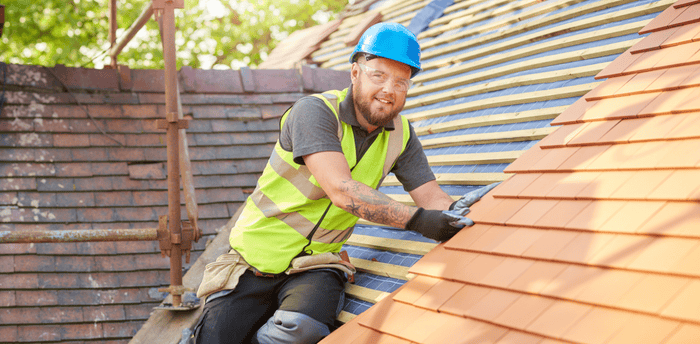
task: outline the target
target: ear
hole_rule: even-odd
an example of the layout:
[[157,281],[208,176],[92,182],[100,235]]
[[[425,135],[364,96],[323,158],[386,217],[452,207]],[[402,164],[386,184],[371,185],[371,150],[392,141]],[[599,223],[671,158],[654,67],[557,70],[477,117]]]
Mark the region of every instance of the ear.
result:
[[354,85],[355,83],[355,82],[359,76],[359,72],[361,71],[357,63],[353,63],[351,67],[351,80]]

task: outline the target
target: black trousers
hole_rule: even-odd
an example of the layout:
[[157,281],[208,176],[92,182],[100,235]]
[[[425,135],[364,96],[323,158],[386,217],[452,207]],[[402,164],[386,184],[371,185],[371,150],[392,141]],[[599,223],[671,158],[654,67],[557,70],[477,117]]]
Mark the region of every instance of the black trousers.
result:
[[258,277],[251,271],[246,271],[240,278],[239,283],[232,293],[207,302],[204,306],[203,312],[194,330],[195,342],[199,344],[224,344],[255,343],[253,338],[260,327],[278,310],[302,313],[328,326],[332,332],[344,288],[345,277],[342,272],[334,269],[318,269],[296,274],[273,277]]

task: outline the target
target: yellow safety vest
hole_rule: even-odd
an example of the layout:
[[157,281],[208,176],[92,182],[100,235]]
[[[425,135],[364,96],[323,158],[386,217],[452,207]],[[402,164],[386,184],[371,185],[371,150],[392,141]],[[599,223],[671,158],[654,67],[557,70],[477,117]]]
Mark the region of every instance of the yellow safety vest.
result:
[[[311,254],[338,252],[351,234],[358,217],[334,206],[307,167],[294,163],[292,152],[285,151],[278,141],[253,193],[245,202],[244,209],[231,232],[229,240],[231,245],[251,266],[264,273],[281,273],[289,267],[290,261],[304,250]],[[387,132],[384,128],[358,163],[356,156],[355,143],[352,126],[341,121],[338,114],[339,103],[347,96],[346,89],[342,91],[332,91],[313,95],[323,100],[333,112],[338,122],[338,132],[343,152],[349,166],[354,167],[351,172],[352,178],[376,189],[394,165],[399,155],[404,151],[410,135],[407,118],[399,115],[394,119],[395,130]],[[289,112],[288,110],[281,119],[281,127]],[[322,220],[315,232],[314,227]]]

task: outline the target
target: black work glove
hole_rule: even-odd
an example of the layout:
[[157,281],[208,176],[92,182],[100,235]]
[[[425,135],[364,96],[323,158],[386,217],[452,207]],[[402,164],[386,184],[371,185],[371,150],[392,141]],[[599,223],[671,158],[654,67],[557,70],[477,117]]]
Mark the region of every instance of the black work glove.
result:
[[452,203],[448,209],[453,210],[463,216],[470,212],[469,207],[478,201],[492,189],[497,186],[501,182],[496,182],[472,191],[462,196],[459,200]]
[[466,226],[471,226],[475,223],[468,218],[461,216],[456,212],[452,211],[428,210],[419,207],[416,212],[408,222],[406,226],[406,230],[412,230],[417,232],[428,238],[438,241],[445,241],[450,239],[462,228]]

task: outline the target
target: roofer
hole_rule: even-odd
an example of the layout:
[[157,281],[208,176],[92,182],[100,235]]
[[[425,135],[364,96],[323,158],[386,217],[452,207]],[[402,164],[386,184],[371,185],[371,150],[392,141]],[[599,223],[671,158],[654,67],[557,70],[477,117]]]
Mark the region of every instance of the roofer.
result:
[[[413,76],[420,72],[420,48],[415,36],[400,24],[380,23],[366,30],[350,57],[352,86],[342,91],[334,90],[300,99],[282,117],[279,139],[252,195],[247,199],[242,213],[232,229],[229,240],[232,250],[207,266],[198,296],[208,298],[192,338],[197,343],[315,343],[329,334],[343,305],[345,276],[354,274],[354,267],[340,258],[338,253],[359,218],[394,227],[413,230],[437,241],[449,240],[462,226],[474,224],[465,216],[468,207],[493,186],[480,189],[456,202],[438,186],[418,139],[407,119],[400,115]],[[404,205],[376,190],[388,172],[393,172],[419,207]]]

